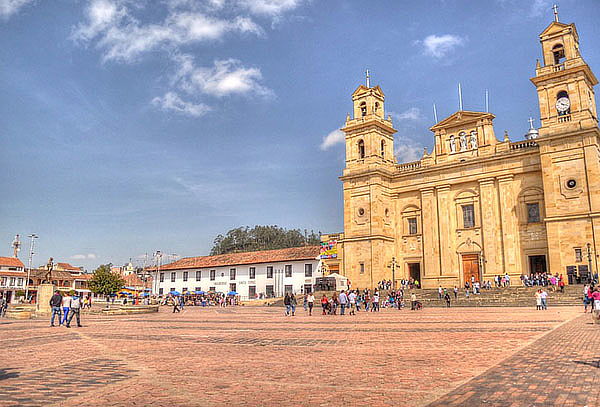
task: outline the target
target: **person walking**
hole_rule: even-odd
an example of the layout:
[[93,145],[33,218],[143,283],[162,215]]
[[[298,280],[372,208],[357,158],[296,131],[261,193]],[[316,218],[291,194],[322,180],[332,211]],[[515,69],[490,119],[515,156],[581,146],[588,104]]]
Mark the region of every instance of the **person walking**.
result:
[[80,317],[80,311],[82,306],[82,302],[80,297],[76,294],[72,296],[69,307],[70,308],[69,312],[69,316],[66,325],[67,328],[70,328],[71,322],[74,316],[76,317],[77,325],[78,327],[82,327]]
[[441,285],[438,288],[438,299],[441,300],[442,300],[443,296],[443,289]]
[[446,303],[446,307],[450,307],[451,298],[448,292],[445,292],[444,297],[444,299]]
[[322,315],[326,315],[327,313],[328,308],[329,304],[329,301],[326,295],[327,294],[323,294],[321,301],[322,309]]
[[379,312],[380,308],[380,296],[378,291],[375,291],[375,292],[372,299],[372,306],[371,311],[374,312]]
[[1,292],[0,294],[0,318],[5,316],[5,314],[7,307],[7,302],[3,294]]
[[330,300],[330,314],[333,315],[337,315],[337,309],[339,302],[337,292],[333,292],[332,296]]
[[308,295],[306,300],[308,305],[309,315],[310,316],[312,315],[312,311],[314,306],[315,298],[312,292],[311,291]]
[[285,308],[285,315],[288,316],[290,315],[291,307],[290,302],[290,298],[289,293],[286,292],[284,297],[283,301]]
[[295,312],[297,304],[297,300],[294,294],[292,293],[291,292],[289,299],[290,306],[291,310],[291,316],[295,316]]
[[600,310],[600,286],[598,287],[596,287],[592,293],[592,298],[594,302],[593,309],[594,310]]
[[61,320],[59,321],[61,326],[62,325],[66,325],[66,324],[70,309],[70,306],[72,298],[69,293],[62,298],[61,307],[62,305],[63,316]]
[[51,298],[49,302],[49,306],[50,305],[52,310],[51,321],[51,327],[55,327],[54,323],[55,315],[56,317],[57,315],[59,324],[60,324],[61,320],[61,312],[62,296],[58,290],[56,290],[54,294]]
[[179,312],[181,312],[181,309],[179,307],[179,302],[176,296],[172,298],[173,304],[173,309],[172,313]]
[[453,291],[454,295],[454,299],[457,300],[458,298],[458,291],[459,291],[456,285],[455,284]]
[[305,293],[303,296],[303,307],[305,312],[307,312],[308,308],[308,293]]
[[349,315],[355,315],[356,306],[357,298],[357,294],[353,291],[352,290],[348,296],[348,300],[350,305],[350,308]]
[[538,289],[535,294],[536,302],[536,310],[541,310],[542,308],[541,291],[543,290],[539,289]]
[[547,303],[548,293],[543,289],[542,289],[540,294],[542,306],[542,310],[547,310]]
[[411,310],[416,310],[417,302],[417,298],[415,293],[413,291],[411,294]]
[[341,292],[338,298],[340,305],[340,315],[345,315],[345,310],[348,304],[348,297],[344,290],[341,290]]

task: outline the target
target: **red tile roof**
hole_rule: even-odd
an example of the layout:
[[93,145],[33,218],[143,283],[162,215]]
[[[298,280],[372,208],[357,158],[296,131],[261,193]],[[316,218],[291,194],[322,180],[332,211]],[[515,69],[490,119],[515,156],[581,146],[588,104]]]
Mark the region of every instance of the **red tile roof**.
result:
[[[234,253],[212,256],[205,256],[184,258],[174,262],[161,266],[160,270],[175,270],[180,269],[203,268],[252,264],[269,263],[304,260],[315,260],[320,253],[320,246],[305,246],[291,248],[272,250],[248,252]],[[157,270],[154,267],[149,270]]]
[[77,271],[81,272],[81,269],[72,265],[68,263],[64,263],[58,262],[56,264],[57,267],[62,269],[65,270],[70,270]]
[[0,276],[7,277],[25,277],[27,276],[26,272],[22,271],[0,271]]
[[24,267],[24,265],[18,258],[12,257],[0,257],[0,266],[17,267]]

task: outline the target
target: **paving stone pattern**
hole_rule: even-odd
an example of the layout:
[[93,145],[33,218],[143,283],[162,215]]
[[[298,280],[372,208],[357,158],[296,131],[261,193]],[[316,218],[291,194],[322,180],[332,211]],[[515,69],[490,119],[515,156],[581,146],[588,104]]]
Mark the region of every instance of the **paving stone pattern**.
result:
[[[531,393],[544,405],[599,406],[599,394],[589,390],[598,373],[600,331],[597,326],[587,325],[579,307],[560,307],[541,312],[526,308],[426,308],[419,312],[390,310],[353,316],[307,316],[301,308],[295,317],[285,317],[281,308],[244,307],[223,309],[190,307],[180,314],[171,314],[168,307],[155,314],[115,317],[83,316],[83,328],[48,327],[45,320],[1,322],[0,406],[217,406],[335,406],[348,405],[386,406],[471,405],[521,406],[531,401]],[[490,398],[480,398],[482,385]],[[555,359],[561,349],[565,359]]]
[[555,330],[491,369],[431,404],[430,407],[455,406],[523,407],[528,406],[584,406],[595,407],[600,405],[600,327],[592,324],[588,314],[564,325]]

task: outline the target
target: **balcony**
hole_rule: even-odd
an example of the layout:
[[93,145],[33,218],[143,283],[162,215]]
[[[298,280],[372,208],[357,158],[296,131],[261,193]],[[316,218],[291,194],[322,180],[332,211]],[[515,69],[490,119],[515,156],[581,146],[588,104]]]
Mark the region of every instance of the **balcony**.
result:
[[510,150],[518,150],[534,148],[539,148],[539,145],[533,140],[525,140],[527,141],[515,142],[510,144]]
[[558,123],[570,122],[571,120],[571,116],[569,113],[568,115],[558,116]]
[[397,164],[396,168],[401,172],[408,172],[417,170],[421,168],[421,160],[407,163]]

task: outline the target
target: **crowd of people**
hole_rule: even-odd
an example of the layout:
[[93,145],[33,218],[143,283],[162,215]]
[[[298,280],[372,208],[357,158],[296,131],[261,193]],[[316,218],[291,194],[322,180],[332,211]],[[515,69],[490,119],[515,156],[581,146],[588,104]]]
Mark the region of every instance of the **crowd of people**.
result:
[[545,287],[550,287],[554,291],[561,290],[559,291],[564,292],[565,283],[562,273],[561,275],[557,274],[553,275],[550,273],[533,273],[528,275],[522,275],[521,277],[522,285],[526,287],[532,287],[536,286]]
[[600,310],[600,286],[594,286],[594,284],[585,284],[583,291],[583,296],[584,312],[587,312],[588,308],[590,308],[590,312],[593,312],[593,310]]

